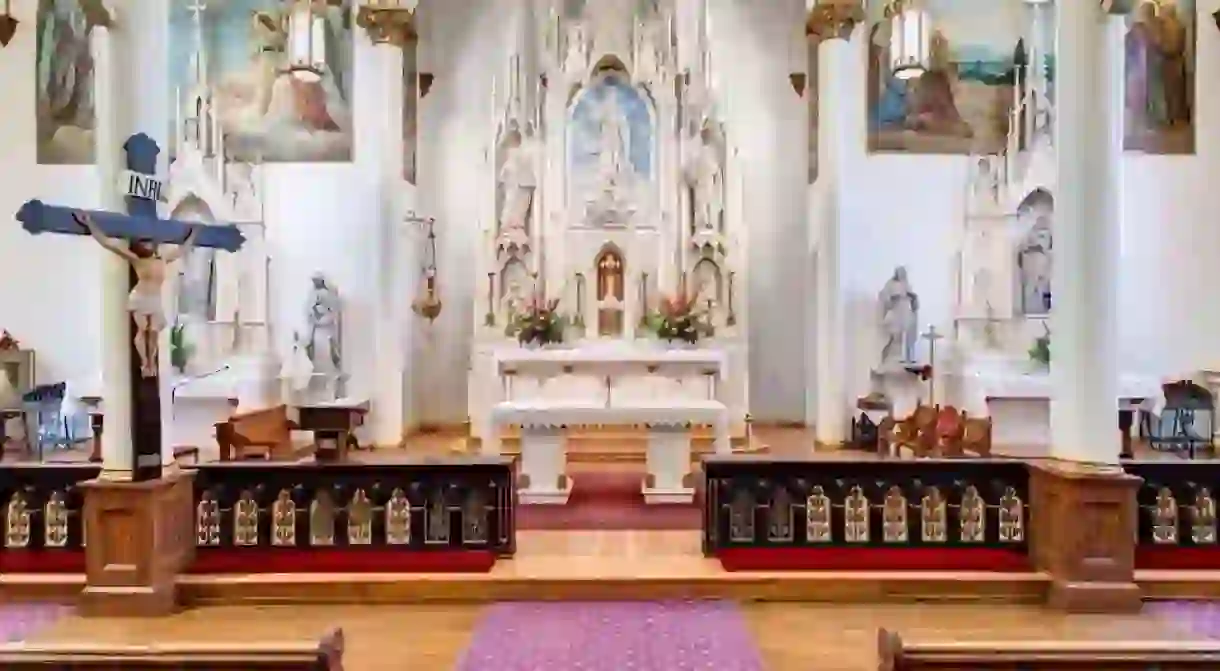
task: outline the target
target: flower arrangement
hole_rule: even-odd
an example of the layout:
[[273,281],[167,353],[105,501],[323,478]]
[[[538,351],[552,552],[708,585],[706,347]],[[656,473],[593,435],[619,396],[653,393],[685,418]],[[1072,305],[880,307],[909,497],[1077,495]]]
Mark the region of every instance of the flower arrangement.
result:
[[525,309],[513,316],[508,330],[510,335],[514,336],[521,345],[533,344],[543,345],[562,343],[567,321],[558,311],[558,299],[548,300],[541,296],[536,296],[526,304]]
[[658,339],[672,342],[677,341],[694,344],[701,338],[711,334],[712,330],[703,313],[697,308],[697,298],[681,292],[675,296],[662,298],[658,308],[647,316],[645,325]]

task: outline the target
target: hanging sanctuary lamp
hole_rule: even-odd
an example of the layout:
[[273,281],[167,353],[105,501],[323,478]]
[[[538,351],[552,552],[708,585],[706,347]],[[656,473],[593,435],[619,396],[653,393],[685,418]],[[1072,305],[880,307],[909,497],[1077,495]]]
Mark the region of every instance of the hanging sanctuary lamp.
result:
[[884,19],[890,22],[890,65],[893,76],[900,80],[915,80],[929,70],[930,64],[932,35],[930,14],[920,6],[919,0],[892,0],[885,6]]
[[442,303],[439,297],[438,285],[436,239],[434,228],[435,220],[430,217],[421,221],[426,227],[425,257],[422,271],[423,281],[419,295],[412,301],[412,310],[418,315],[432,322],[438,317],[442,309]]

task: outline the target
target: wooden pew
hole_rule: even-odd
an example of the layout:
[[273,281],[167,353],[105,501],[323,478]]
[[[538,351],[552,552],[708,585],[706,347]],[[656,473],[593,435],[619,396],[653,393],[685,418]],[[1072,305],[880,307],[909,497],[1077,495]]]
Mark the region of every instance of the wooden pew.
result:
[[215,424],[217,442],[221,461],[240,461],[254,456],[273,461],[290,461],[298,457],[292,442],[291,433],[297,426],[288,416],[288,405],[278,405],[262,409],[235,414],[226,421]]
[[1220,642],[1206,641],[1158,641],[1136,642],[1119,640],[1107,641],[976,641],[913,643],[904,642],[898,634],[881,629],[879,633],[879,671],[1149,671],[1196,671],[1220,669]]
[[0,668],[10,671],[143,671],[147,670],[204,671],[343,671],[342,658],[344,643],[342,631],[336,629],[317,642],[208,644],[202,643],[170,643],[142,645],[86,644],[29,644],[21,643],[0,645]]

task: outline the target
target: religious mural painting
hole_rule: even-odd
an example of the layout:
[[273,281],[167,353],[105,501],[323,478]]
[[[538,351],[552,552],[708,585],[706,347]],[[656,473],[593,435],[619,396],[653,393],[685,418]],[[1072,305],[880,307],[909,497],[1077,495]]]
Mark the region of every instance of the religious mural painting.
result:
[[[169,30],[171,109],[180,115],[200,77],[212,92],[224,139],[225,152],[232,160],[246,162],[322,162],[349,161],[352,157],[353,10],[349,0],[229,0],[221,4],[173,3]],[[304,20],[309,22],[309,29],[298,28]],[[202,28],[196,29],[196,12]]]
[[895,25],[884,19],[884,3],[869,3],[870,23],[867,104],[870,149],[880,151],[963,154],[996,153],[1003,149],[1014,117],[1014,102],[1031,91],[1031,82],[1044,82],[1044,95],[1050,95],[1053,79],[1054,9],[1020,0],[927,0],[920,4],[928,24],[926,69],[916,77],[905,78],[894,69],[891,39]]
[[1125,54],[1124,149],[1159,154],[1194,153],[1194,104],[1196,57],[1197,12],[1194,0],[1140,0],[1128,17],[1128,28],[1124,43]]
[[97,17],[90,17],[78,0],[39,0],[36,19],[36,112],[37,158],[39,164],[85,164],[94,162],[94,132],[96,121],[94,94],[94,64],[90,48],[89,31]]
[[570,151],[569,160],[573,202],[584,202],[587,223],[597,225],[623,225],[632,217],[634,205],[641,202],[651,183],[654,158],[654,141],[651,105],[644,92],[631,85],[625,74],[611,70],[581,92],[571,110],[569,127]]

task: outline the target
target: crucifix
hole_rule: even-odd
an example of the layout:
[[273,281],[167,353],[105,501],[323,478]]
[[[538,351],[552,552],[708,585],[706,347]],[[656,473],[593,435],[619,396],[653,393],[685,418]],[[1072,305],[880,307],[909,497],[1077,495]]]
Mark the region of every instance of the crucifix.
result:
[[159,148],[154,140],[142,133],[131,136],[124,144],[127,170],[122,173],[119,187],[125,196],[127,213],[78,209],[46,204],[38,200],[27,201],[15,216],[30,234],[92,235],[108,249],[124,258],[129,264],[129,294],[127,308],[131,316],[131,387],[133,470],[132,479],[138,481],[156,479],[161,477],[161,419],[159,353],[155,340],[164,326],[161,290],[166,274],[166,264],[181,255],[181,248],[160,252],[161,245],[190,245],[236,252],[246,240],[235,225],[209,225],[159,218],[157,208],[164,184],[154,176]]

